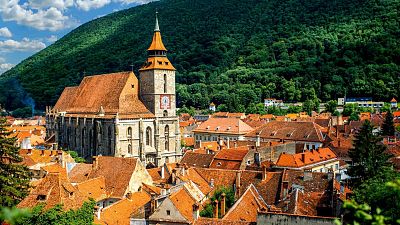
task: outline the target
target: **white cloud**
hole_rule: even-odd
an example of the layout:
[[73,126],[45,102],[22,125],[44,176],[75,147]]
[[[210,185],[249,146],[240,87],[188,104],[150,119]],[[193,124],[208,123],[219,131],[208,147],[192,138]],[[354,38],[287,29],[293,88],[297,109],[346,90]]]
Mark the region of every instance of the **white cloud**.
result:
[[77,5],[79,9],[81,9],[85,11],[88,11],[92,9],[95,9],[103,7],[108,4],[111,3],[111,0],[76,0],[76,5]]
[[0,28],[0,36],[9,38],[12,37],[12,33],[10,31],[7,27],[2,27],[4,28]]
[[35,52],[42,49],[46,47],[46,46],[43,42],[36,40],[31,40],[27,38],[23,38],[22,41],[16,41],[11,39],[3,41],[0,41],[0,52],[18,51]]
[[19,4],[19,0],[0,0],[0,12],[2,17],[4,21],[14,21],[19,24],[28,26],[33,27],[39,30],[47,30],[54,31],[59,30],[70,27],[75,25],[75,21],[74,21],[69,17],[64,15],[62,10],[52,6],[52,7],[45,9],[41,9],[33,10],[30,8],[28,3],[21,5]]
[[15,64],[7,63],[5,59],[5,58],[0,57],[0,75],[6,71],[10,69],[14,66],[15,66]]
[[47,38],[47,41],[52,43],[53,42],[57,41],[58,39],[58,37],[54,35],[51,35],[51,36]]
[[36,9],[44,9],[52,7],[59,9],[66,9],[73,6],[74,4],[74,0],[29,0],[28,3],[31,8]]

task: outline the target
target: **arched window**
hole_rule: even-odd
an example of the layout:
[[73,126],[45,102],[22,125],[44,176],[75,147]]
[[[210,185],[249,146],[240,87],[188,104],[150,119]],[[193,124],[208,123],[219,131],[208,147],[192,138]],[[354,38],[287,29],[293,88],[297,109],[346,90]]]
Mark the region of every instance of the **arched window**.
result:
[[152,131],[150,127],[147,127],[146,130],[146,145],[151,146],[152,146]]
[[164,74],[164,93],[167,93],[167,76],[168,75]]
[[128,127],[127,131],[127,135],[128,139],[132,138],[132,128],[130,127]]
[[130,144],[128,144],[128,154],[131,154],[132,156],[132,145]]
[[164,133],[165,139],[165,151],[169,151],[169,127],[167,124],[165,127],[165,135]]
[[163,111],[163,116],[166,117],[168,116],[168,111],[166,110]]

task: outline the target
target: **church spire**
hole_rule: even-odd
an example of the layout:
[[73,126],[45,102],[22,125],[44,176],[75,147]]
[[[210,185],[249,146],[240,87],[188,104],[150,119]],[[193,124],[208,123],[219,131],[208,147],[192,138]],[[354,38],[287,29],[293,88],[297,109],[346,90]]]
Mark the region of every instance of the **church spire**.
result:
[[160,32],[158,20],[158,11],[156,11],[156,20],[154,32]]
[[156,12],[156,16],[155,27],[152,42],[149,48],[148,49],[149,56],[166,56],[166,52],[167,50],[164,45],[162,41],[161,35],[159,27],[158,18],[158,12]]

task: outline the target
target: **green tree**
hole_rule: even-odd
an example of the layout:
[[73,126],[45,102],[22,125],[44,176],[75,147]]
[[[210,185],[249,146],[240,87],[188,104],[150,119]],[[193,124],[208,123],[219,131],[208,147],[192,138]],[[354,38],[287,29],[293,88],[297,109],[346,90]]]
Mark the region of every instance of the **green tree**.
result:
[[84,158],[80,157],[76,151],[73,151],[71,150],[66,152],[71,155],[71,156],[75,161],[77,163],[85,163],[86,161]]
[[305,100],[307,101],[303,102],[303,110],[305,113],[306,111],[308,115],[311,115],[314,108],[315,108],[315,104],[314,101],[310,100]]
[[70,225],[68,224],[76,225],[93,224],[93,214],[95,203],[94,199],[89,201],[83,204],[81,208],[75,209],[71,209],[67,211],[63,209],[62,205],[57,205],[50,209],[46,210],[44,209],[44,205],[39,205],[31,209],[29,215],[18,218],[14,224],[15,225],[24,225],[28,224],[37,225]]
[[365,181],[373,177],[379,173],[388,166],[388,160],[390,156],[386,153],[386,146],[382,142],[382,137],[374,135],[372,131],[373,131],[374,127],[368,119],[364,123],[356,135],[353,144],[354,148],[349,150],[349,156],[351,157],[353,164],[349,168],[347,172],[351,179],[353,187],[357,187]]
[[[227,212],[229,208],[233,206],[235,200],[234,198],[235,194],[232,188],[221,187],[215,191],[213,196],[210,198],[210,202],[212,202],[207,204],[206,205],[202,211],[200,212],[200,216],[205,217],[209,217],[209,218],[213,217],[214,207],[212,204],[215,200],[218,200],[220,203],[222,199],[222,193],[226,194],[225,195],[226,204],[225,205],[226,209],[224,210]],[[221,217],[221,215],[218,216]]]
[[331,101],[326,102],[325,107],[327,112],[334,113],[336,110],[337,105],[337,101],[333,100],[329,100]]
[[[343,220],[345,224],[357,225],[361,224],[370,225],[379,225],[400,224],[400,179],[396,179],[385,183],[385,185],[382,185],[382,180],[371,180],[372,187],[368,187],[368,184],[364,186],[367,187],[367,192],[359,193],[356,192],[356,195],[360,194],[367,198],[372,199],[373,203],[367,200],[361,203],[353,200],[345,202],[343,206],[344,212]],[[341,221],[335,220],[336,224],[340,225]],[[365,196],[370,195],[372,196]]]
[[391,111],[389,110],[386,114],[385,119],[383,123],[381,128],[382,130],[382,135],[387,136],[394,136],[395,132],[394,119],[394,117]]
[[16,163],[22,162],[22,158],[19,154],[19,147],[15,147],[16,138],[10,138],[11,132],[7,131],[5,124],[6,120],[5,118],[0,118],[0,205],[6,207],[10,207],[15,205],[19,203],[29,192],[29,183],[31,178],[31,174],[26,166]]

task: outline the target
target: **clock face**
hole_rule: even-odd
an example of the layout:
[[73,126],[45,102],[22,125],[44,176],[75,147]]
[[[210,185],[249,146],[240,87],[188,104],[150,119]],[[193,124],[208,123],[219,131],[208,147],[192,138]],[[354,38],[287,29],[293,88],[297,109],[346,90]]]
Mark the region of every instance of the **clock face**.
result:
[[160,98],[160,109],[170,109],[171,106],[170,101],[170,96],[168,95],[161,95]]

